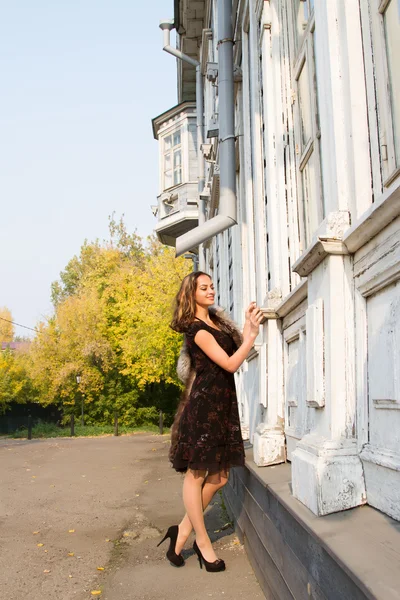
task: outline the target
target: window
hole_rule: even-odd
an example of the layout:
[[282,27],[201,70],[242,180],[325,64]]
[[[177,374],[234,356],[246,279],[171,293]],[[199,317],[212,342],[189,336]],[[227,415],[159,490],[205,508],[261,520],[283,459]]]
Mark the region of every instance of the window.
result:
[[398,0],[381,1],[380,11],[382,16],[385,43],[387,70],[387,74],[389,93],[390,114],[389,116],[393,139],[393,147],[395,162],[393,166],[398,168],[400,165],[400,72],[399,64],[400,48],[400,4]]
[[384,186],[389,185],[400,173],[400,70],[399,66],[400,46],[400,0],[370,0],[374,65],[376,81],[376,92],[378,103],[381,167]]
[[296,0],[293,4],[293,18],[295,65],[294,70],[294,87],[293,94],[296,147],[296,160],[298,183],[299,207],[299,218],[301,227],[301,246],[303,250],[310,244],[314,232],[324,217],[324,211],[322,194],[320,158],[320,130],[318,112],[318,103],[316,79],[314,46],[315,38],[314,0]]
[[182,181],[182,163],[181,140],[181,131],[177,130],[164,138],[164,184],[163,186],[164,190],[174,186],[179,185]]

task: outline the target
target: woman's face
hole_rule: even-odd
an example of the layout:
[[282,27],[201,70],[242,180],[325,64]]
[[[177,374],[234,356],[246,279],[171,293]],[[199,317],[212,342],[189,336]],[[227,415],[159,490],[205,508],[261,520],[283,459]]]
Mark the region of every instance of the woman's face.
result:
[[215,293],[214,286],[212,281],[209,277],[205,275],[201,275],[197,280],[197,286],[195,294],[195,300],[197,304],[203,307],[208,307],[214,305]]

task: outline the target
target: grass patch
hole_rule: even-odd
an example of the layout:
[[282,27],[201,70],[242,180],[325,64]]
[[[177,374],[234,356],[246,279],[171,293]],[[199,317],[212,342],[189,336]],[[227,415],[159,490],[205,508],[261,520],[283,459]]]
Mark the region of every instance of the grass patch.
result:
[[[32,427],[32,438],[44,438],[67,437],[71,437],[71,431],[70,427],[60,427],[55,424],[49,423],[39,423]],[[75,423],[75,437],[89,437],[114,434],[114,426],[110,425],[88,425],[82,426]],[[153,424],[145,424],[141,426],[131,427],[121,425],[118,429],[119,434],[125,434],[143,432],[159,433],[159,427]],[[27,427],[22,427],[8,436],[14,439],[27,437],[28,431]],[[170,433],[169,428],[164,428],[164,433]]]

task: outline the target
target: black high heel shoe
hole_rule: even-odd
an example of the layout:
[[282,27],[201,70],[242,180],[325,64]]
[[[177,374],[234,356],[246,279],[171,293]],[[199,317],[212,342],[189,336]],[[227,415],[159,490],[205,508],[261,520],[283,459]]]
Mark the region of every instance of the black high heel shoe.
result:
[[219,572],[224,571],[226,567],[225,563],[223,559],[218,559],[214,562],[210,562],[206,561],[201,552],[195,540],[193,548],[197,555],[199,560],[200,568],[202,568],[202,562],[204,562],[207,572]]
[[177,555],[175,549],[179,529],[178,525],[174,525],[169,527],[164,537],[157,545],[158,548],[168,537],[170,540],[170,545],[166,555],[168,559],[173,566],[179,567],[184,566],[185,562],[181,554]]

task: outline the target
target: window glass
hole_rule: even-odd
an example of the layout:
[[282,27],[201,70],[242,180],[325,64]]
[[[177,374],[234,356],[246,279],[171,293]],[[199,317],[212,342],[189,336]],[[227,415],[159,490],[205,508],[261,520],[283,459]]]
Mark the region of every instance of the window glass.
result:
[[174,168],[181,165],[181,151],[179,150],[174,152]]
[[174,152],[174,185],[178,185],[182,182],[181,171],[181,151],[179,150]]
[[173,145],[174,147],[178,145],[180,145],[181,141],[181,134],[180,129],[173,134]]
[[164,189],[167,189],[172,186],[172,171],[166,171],[164,174]]
[[170,149],[171,147],[171,134],[164,139],[164,151],[166,151]]
[[400,69],[399,65],[400,49],[400,4],[399,0],[390,0],[384,14],[384,22],[389,79],[392,109],[393,129],[396,159],[397,166],[400,166]]
[[182,181],[181,174],[181,170],[180,168],[174,170],[174,185],[179,185]]
[[312,123],[310,97],[310,86],[308,72],[308,66],[305,60],[298,79],[298,85],[299,101],[301,121],[302,137],[303,147],[307,144],[312,135]]

